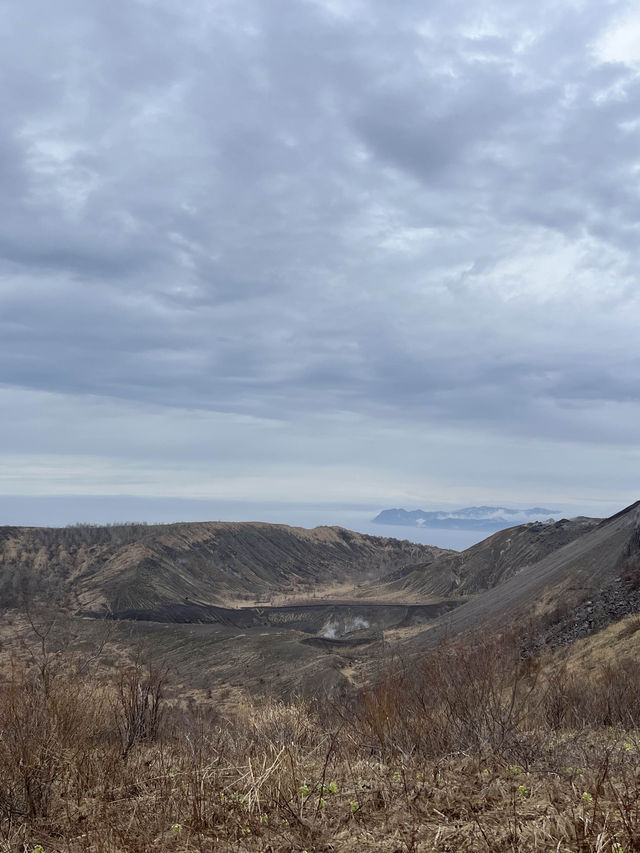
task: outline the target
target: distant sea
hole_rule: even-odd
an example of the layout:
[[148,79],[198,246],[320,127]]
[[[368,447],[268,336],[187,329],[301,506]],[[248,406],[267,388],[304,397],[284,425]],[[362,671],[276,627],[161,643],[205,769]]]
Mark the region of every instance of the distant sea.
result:
[[367,523],[359,523],[350,528],[370,535],[405,539],[413,542],[461,551],[493,534],[489,531],[470,530],[460,529],[450,530],[438,528],[398,526]]

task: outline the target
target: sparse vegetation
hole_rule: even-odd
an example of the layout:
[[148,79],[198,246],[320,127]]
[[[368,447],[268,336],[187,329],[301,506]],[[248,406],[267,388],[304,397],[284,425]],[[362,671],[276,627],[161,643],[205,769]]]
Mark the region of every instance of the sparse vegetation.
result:
[[374,686],[341,700],[319,697],[314,701],[244,703],[234,714],[221,715],[213,703],[194,704],[164,690],[168,672],[138,660],[106,681],[69,653],[48,657],[45,670],[36,659],[14,664],[0,690],[0,843],[5,851],[133,851],[159,850],[178,851],[414,851],[631,851],[640,849],[640,668],[622,660],[590,677],[562,670],[556,660],[521,658],[517,636],[485,638],[471,646],[449,644],[421,657],[419,666],[393,666]]

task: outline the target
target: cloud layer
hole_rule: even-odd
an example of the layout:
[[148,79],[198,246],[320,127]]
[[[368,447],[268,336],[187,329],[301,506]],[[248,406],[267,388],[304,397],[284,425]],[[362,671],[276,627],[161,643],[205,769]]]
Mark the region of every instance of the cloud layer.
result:
[[[587,2],[389,3],[376,0],[241,0],[226,2],[27,0],[9,5],[0,18],[4,50],[0,142],[0,354],[3,410],[12,413],[0,429],[6,477],[0,491],[38,494],[51,488],[45,456],[63,474],[65,493],[112,493],[113,480],[123,493],[201,494],[203,479],[220,498],[285,493],[299,500],[396,496],[474,501],[480,481],[493,496],[522,494],[522,500],[627,499],[638,455],[640,274],[640,32],[629,4]],[[120,478],[132,463],[143,472],[142,480]],[[178,487],[173,471],[195,471]]]

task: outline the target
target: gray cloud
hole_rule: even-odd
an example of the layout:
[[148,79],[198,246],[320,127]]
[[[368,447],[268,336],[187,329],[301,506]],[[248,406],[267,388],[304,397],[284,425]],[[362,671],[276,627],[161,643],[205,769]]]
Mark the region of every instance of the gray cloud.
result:
[[[491,437],[495,454],[512,438],[634,448],[640,392],[637,377],[639,180],[637,165],[640,89],[637,65],[603,60],[601,40],[627,10],[626,4],[494,2],[477,7],[452,2],[387,4],[380,0],[185,2],[48,3],[28,0],[4,11],[0,140],[0,376],[4,388],[180,411],[258,418],[286,424],[287,442],[268,451],[280,461],[300,430],[300,462],[313,457],[314,419],[352,414],[355,424],[332,433],[344,456],[353,455],[367,423],[372,459],[389,453],[384,430],[476,430]],[[256,454],[254,432],[225,438],[229,458]],[[47,452],[67,452],[63,414],[48,425]],[[129,418],[120,443],[139,449],[138,427]],[[32,417],[18,406],[15,421]]]

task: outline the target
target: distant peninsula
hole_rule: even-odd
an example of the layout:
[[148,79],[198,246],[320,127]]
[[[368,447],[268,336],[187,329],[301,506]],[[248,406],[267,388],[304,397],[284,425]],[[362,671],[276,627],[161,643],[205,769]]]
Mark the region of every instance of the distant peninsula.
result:
[[534,507],[526,509],[515,509],[503,507],[475,506],[449,511],[424,511],[419,509],[411,511],[399,508],[382,510],[372,521],[377,524],[398,526],[489,531],[498,531],[514,525],[537,521],[552,520],[556,511],[542,507]]

